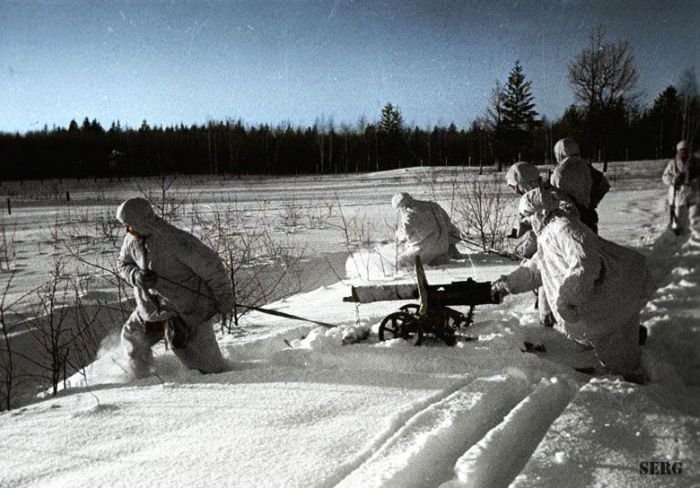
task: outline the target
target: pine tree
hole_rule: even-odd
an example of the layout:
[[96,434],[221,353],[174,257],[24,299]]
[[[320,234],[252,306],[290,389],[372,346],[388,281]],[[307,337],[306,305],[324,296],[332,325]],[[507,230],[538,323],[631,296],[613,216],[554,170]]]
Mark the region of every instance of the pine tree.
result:
[[382,148],[382,160],[384,167],[389,168],[402,167],[402,150],[404,145],[402,140],[401,133],[403,129],[403,120],[398,107],[393,106],[391,103],[387,103],[382,109],[378,126],[380,145]]
[[537,123],[536,118],[538,114],[536,110],[531,88],[532,82],[525,79],[525,75],[519,61],[516,62],[508,77],[507,83],[503,90],[503,109],[502,113],[504,134],[511,158],[523,158],[522,152],[530,145],[531,134]]
[[505,125],[510,129],[514,130],[529,131],[535,123],[535,119],[538,114],[534,109],[535,105],[531,89],[532,81],[525,81],[525,77],[522,67],[517,60],[514,67],[510,73],[504,91],[503,112]]
[[403,124],[403,119],[398,107],[394,107],[391,103],[387,103],[382,109],[379,125],[379,130],[388,133],[396,133],[401,131]]
[[655,144],[654,145],[655,157],[663,157],[671,151],[675,144],[682,136],[683,106],[682,99],[677,90],[674,86],[670,85],[661,93],[655,99],[649,114],[649,120]]

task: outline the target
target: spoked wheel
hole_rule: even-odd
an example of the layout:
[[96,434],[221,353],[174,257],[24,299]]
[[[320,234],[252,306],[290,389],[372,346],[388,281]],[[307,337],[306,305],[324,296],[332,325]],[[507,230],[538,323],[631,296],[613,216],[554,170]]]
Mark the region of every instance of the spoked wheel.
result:
[[457,334],[458,330],[469,325],[468,318],[461,313],[448,307],[443,307],[432,315],[433,326],[429,329],[435,336],[443,340],[448,346],[454,346],[457,341]]
[[417,314],[420,308],[419,304],[415,304],[411,303],[412,304],[406,304],[400,307],[399,310],[405,312],[413,314]]
[[399,338],[413,342],[414,345],[421,345],[423,337],[423,331],[419,321],[415,316],[407,312],[399,311],[391,314],[385,317],[380,324],[379,329],[379,339],[382,341],[390,339]]
[[471,324],[468,316],[466,316],[460,312],[450,308],[446,307],[444,308],[445,324],[446,326],[456,330],[461,328],[470,326]]

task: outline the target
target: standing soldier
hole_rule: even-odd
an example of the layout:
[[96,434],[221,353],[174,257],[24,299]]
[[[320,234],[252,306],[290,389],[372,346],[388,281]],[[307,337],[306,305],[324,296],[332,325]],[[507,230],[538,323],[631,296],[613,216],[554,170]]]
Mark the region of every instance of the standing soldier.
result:
[[155,214],[149,202],[141,198],[132,198],[121,204],[117,211],[117,219],[126,226],[126,234],[119,256],[120,275],[133,287],[137,307],[124,325],[122,331],[122,344],[129,357],[130,373],[137,379],[153,373],[153,359],[151,347],[164,338],[175,354],[186,367],[206,373],[223,372],[227,368],[215,337],[212,321],[216,314],[228,314],[233,307],[233,292],[230,278],[218,255],[192,235],[169,224]]
[[602,199],[609,190],[610,185],[603,173],[597,170],[580,157],[579,147],[575,140],[570,138],[565,138],[560,140],[555,144],[554,149],[557,165],[553,172],[550,180],[552,185],[568,195],[577,207],[581,221],[598,234],[598,215],[596,209]]
[[670,219],[669,226],[676,235],[682,235],[687,229],[689,220],[691,228],[698,229],[700,224],[700,183],[700,161],[690,155],[690,145],[687,141],[683,140],[676,145],[676,157],[668,163],[663,174],[662,180],[669,188],[668,201],[670,209]]

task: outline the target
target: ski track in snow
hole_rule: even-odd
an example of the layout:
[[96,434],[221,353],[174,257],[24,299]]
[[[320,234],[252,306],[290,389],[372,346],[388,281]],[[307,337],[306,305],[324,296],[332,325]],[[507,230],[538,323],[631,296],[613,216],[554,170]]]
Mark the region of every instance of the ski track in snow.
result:
[[526,375],[510,374],[480,378],[442,400],[431,405],[413,417],[400,429],[365,463],[338,484],[338,488],[365,487],[394,487],[407,488],[439,485],[466,447],[475,443],[528,393],[529,387]]
[[576,388],[563,382],[543,379],[530,394],[511,410],[499,425],[494,428],[476,444],[471,447],[456,463],[455,470],[457,480],[443,484],[441,488],[472,487],[506,487],[522,469],[553,422],[574,396]]

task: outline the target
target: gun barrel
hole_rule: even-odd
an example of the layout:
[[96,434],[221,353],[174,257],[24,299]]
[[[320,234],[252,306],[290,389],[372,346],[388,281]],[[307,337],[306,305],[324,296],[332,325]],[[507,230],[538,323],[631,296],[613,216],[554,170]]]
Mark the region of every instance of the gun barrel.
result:
[[[478,282],[471,280],[456,282],[444,285],[428,285],[428,300],[430,307],[454,305],[477,305],[494,303],[491,294],[491,282]],[[411,299],[418,299],[419,295],[417,286],[412,284],[398,284],[394,285],[360,286],[352,286],[351,291],[352,296],[343,298],[343,302],[368,303],[379,301],[385,301]]]
[[399,300],[408,299],[414,299],[418,298],[418,291],[416,285],[410,284],[398,284],[394,285],[360,286],[352,286],[351,291],[351,297],[345,297],[343,300],[347,302],[364,303],[369,303],[379,301]]
[[431,307],[436,306],[448,306],[453,305],[472,306],[495,303],[491,295],[491,282],[478,282],[471,279],[466,281],[454,282],[448,285],[428,286],[428,300]]

